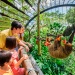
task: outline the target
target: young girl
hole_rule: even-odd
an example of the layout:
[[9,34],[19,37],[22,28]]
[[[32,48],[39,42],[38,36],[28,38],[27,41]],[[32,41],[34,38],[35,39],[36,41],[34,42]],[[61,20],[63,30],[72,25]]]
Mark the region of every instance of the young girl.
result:
[[28,56],[26,56],[22,57],[19,61],[18,58],[18,52],[15,50],[14,49],[16,46],[16,38],[14,37],[7,37],[6,39],[6,43],[5,44],[8,49],[9,49],[12,54],[13,61],[11,65],[10,65],[14,74],[15,75],[24,75],[25,74],[25,70],[26,69],[22,68],[19,67],[24,60],[28,58]]
[[32,48],[32,46],[29,42],[25,42],[24,39],[24,35],[25,29],[23,25],[19,34],[19,38],[25,45],[29,47],[30,50],[28,51],[30,52]]
[[0,53],[0,75],[13,75],[13,73],[10,66],[9,65],[11,64],[11,60],[12,54],[8,51],[1,50]]
[[19,36],[20,40],[24,40],[24,33],[25,29],[23,25],[19,34]]

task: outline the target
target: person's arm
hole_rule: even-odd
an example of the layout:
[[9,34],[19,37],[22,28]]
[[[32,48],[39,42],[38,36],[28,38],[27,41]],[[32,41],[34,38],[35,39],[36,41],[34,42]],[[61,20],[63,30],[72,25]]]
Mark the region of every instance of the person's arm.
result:
[[27,53],[28,51],[29,53],[29,47],[28,46],[24,44],[24,42],[19,39],[17,35],[16,38],[16,39],[19,45],[25,47]]
[[21,50],[25,49],[24,48],[23,46],[20,46],[18,50],[18,54],[20,54]]
[[19,67],[24,60],[28,59],[28,56],[27,55],[23,56],[19,61],[14,60],[13,62],[15,66],[15,67]]
[[5,45],[6,35],[1,33],[0,34],[0,49],[2,49]]
[[28,51],[29,53],[29,47],[26,45],[21,41],[20,40],[19,45],[20,45],[24,47],[25,47],[27,53]]
[[28,42],[23,41],[24,44],[29,45],[27,46],[31,48],[33,46]]

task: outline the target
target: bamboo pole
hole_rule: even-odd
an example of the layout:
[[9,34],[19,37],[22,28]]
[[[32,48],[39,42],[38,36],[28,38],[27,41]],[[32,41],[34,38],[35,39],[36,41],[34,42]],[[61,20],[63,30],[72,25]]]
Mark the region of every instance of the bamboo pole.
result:
[[38,42],[38,55],[41,55],[41,46],[40,33],[40,0],[38,0],[37,9],[38,16],[37,17],[37,37],[38,39],[37,38]]
[[1,22],[9,23],[11,21],[7,21],[1,20],[0,21]]
[[10,28],[10,26],[0,26],[0,28]]
[[29,37],[28,41],[30,41],[31,35],[30,30],[29,32]]

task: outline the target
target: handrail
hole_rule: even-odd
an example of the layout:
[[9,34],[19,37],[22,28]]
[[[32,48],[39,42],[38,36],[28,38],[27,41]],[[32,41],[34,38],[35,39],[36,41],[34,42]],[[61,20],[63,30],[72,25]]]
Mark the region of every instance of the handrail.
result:
[[[25,68],[28,73],[28,75],[37,75],[34,68],[33,67],[29,58],[25,60],[24,61],[22,64],[24,68]],[[28,55],[27,54],[24,49],[22,50],[21,50],[20,54],[22,58],[24,55]]]
[[37,74],[38,75],[44,75],[40,68],[38,66],[35,60],[31,54],[30,53],[29,57],[33,66],[33,67],[35,70]]

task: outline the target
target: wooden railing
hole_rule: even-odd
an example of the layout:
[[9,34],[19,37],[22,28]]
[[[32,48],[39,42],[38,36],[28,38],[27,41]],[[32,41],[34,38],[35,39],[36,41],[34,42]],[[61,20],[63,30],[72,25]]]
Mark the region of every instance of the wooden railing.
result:
[[[28,75],[37,75],[33,67],[29,58],[25,60],[24,61],[22,64],[24,68],[25,68],[28,73]],[[25,51],[26,50],[21,50],[20,56],[23,57],[21,56],[27,55]]]
[[[28,59],[24,60],[24,63],[23,61],[22,66],[26,69],[27,75],[44,75],[36,63],[36,62],[32,56],[32,55],[27,56],[30,57]],[[27,54],[24,49],[22,51],[21,49],[20,56],[21,57],[27,55]]]
[[44,75],[40,68],[38,66],[35,60],[32,55],[29,55],[29,59],[31,60],[32,65],[35,70],[37,75]]

